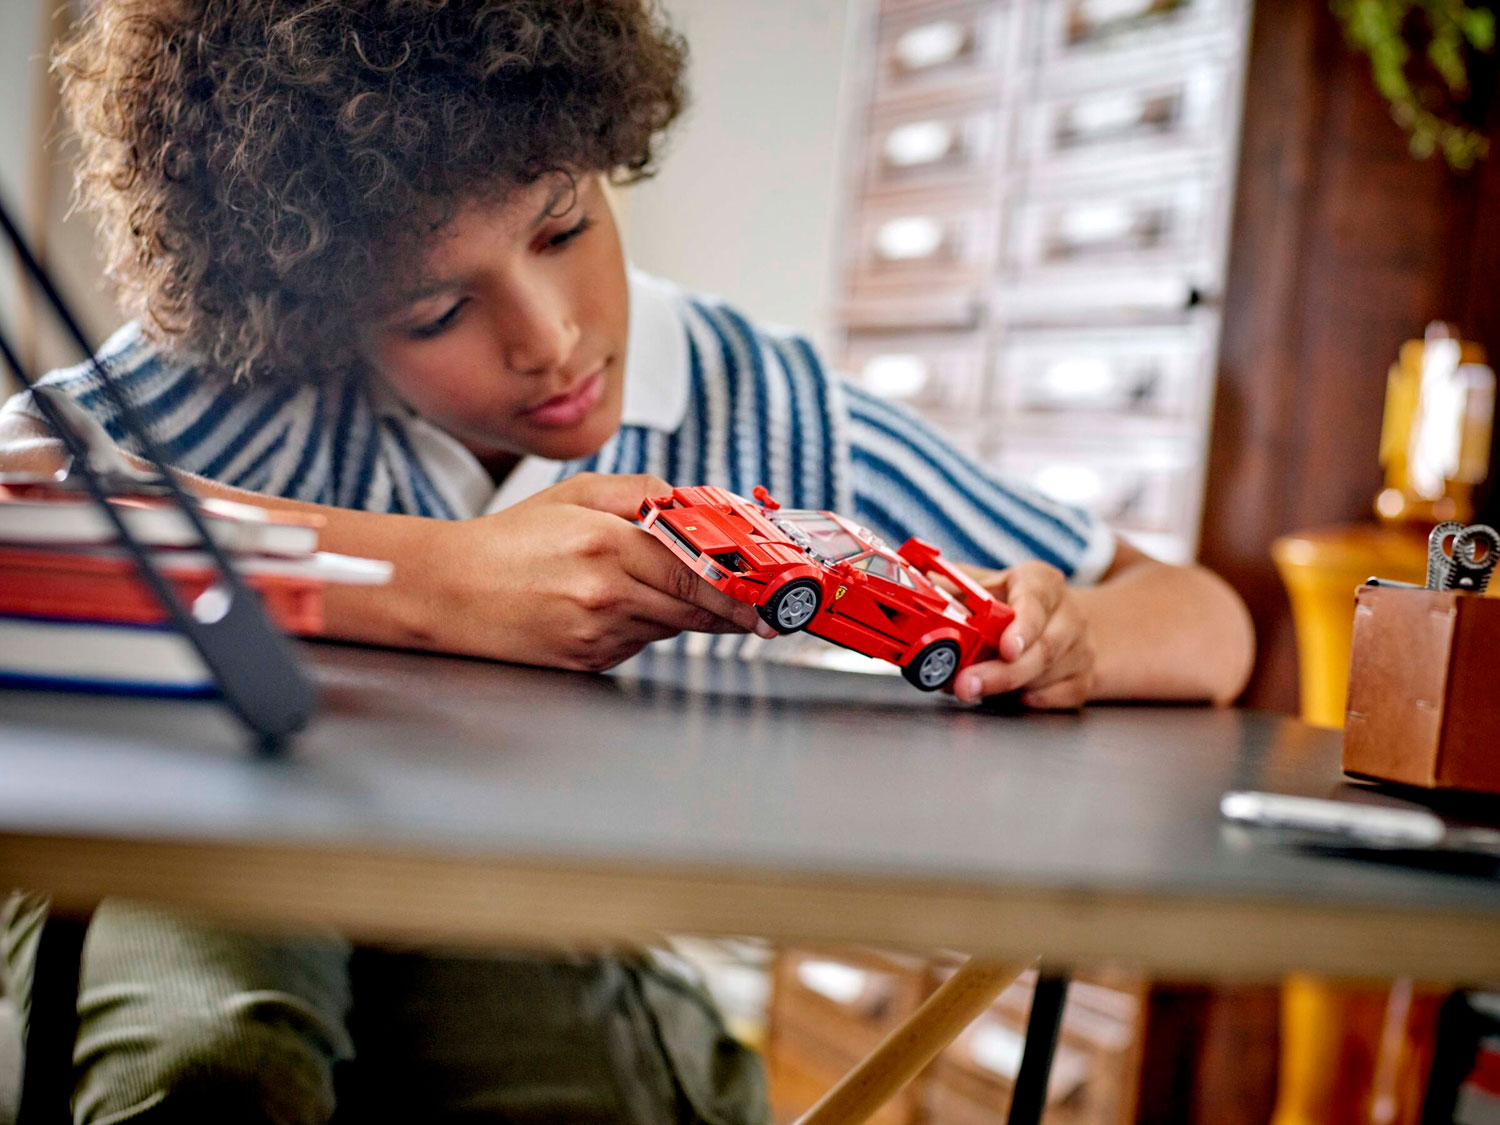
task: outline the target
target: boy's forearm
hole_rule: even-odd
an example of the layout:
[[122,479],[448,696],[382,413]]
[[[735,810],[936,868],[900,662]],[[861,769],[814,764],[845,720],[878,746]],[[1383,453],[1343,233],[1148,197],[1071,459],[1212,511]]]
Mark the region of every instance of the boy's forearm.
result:
[[[325,634],[333,638],[406,647],[441,647],[441,639],[433,635],[427,611],[433,597],[429,583],[432,577],[422,560],[430,554],[433,521],[412,517],[350,510],[243,491],[205,478],[181,474],[192,492],[200,496],[225,498],[269,508],[313,512],[326,520],[320,536],[320,548],[339,553],[386,560],[396,564],[391,584],[379,587],[329,585],[325,593]],[[62,444],[35,426],[9,423],[0,434],[0,472],[53,472],[66,462]],[[413,575],[428,575],[423,582],[414,582]]]
[[325,635],[338,639],[401,647],[443,648],[430,608],[440,576],[430,564],[434,536],[440,529],[433,520],[410,516],[368,512],[311,503],[244,491],[199,477],[189,477],[194,492],[203,496],[215,496],[276,509],[310,512],[325,519],[318,542],[321,550],[392,562],[394,569],[391,581],[382,587],[329,585],[324,592]]
[[1076,589],[1078,602],[1088,620],[1096,652],[1093,699],[1198,699],[1226,705],[1238,696],[1247,682],[1254,656],[1254,633],[1249,614],[1239,596],[1220,577],[1199,566],[1168,566],[1130,549],[1123,549],[1125,561],[1096,586]]
[[391,581],[383,586],[327,585],[324,594],[324,635],[332,638],[398,647],[445,648],[439,627],[441,618],[430,613],[441,577],[431,564],[433,537],[440,530],[431,519],[339,508],[244,491],[199,477],[187,477],[192,491],[200,496],[225,498],[275,509],[311,512],[325,519],[318,541],[321,550],[391,562],[395,566]]

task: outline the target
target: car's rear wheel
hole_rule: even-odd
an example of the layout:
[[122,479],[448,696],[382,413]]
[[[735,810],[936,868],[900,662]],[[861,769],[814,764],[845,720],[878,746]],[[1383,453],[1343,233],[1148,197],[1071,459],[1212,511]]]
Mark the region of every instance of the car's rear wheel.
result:
[[902,669],[904,677],[913,685],[924,691],[933,691],[945,687],[957,673],[960,654],[959,644],[951,640],[939,640],[927,646]]
[[816,582],[806,579],[790,582],[779,590],[763,605],[757,608],[763,619],[781,634],[793,633],[806,627],[816,615],[820,606],[822,591]]

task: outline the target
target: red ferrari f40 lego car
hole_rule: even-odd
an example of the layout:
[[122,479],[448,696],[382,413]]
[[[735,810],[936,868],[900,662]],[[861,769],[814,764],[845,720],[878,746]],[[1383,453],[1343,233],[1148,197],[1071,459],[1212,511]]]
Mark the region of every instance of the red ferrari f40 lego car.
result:
[[[647,499],[640,508],[640,522],[697,573],[732,597],[755,606],[764,620],[780,633],[805,631],[850,649],[897,664],[912,685],[928,691],[946,687],[964,666],[997,655],[999,636],[1013,618],[1013,611],[940,557],[938,549],[914,537],[894,551],[868,531],[832,512],[784,509],[761,486],[754,489],[754,502],[719,487],[676,488],[671,495]],[[931,577],[941,576],[946,586],[935,585]]]

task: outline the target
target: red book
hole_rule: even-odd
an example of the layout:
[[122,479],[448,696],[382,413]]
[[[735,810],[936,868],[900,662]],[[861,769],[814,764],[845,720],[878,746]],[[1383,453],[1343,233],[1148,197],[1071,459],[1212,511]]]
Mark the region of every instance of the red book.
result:
[[[9,614],[132,624],[160,624],[168,618],[129,557],[113,550],[77,552],[0,547],[0,615]],[[261,597],[269,614],[283,631],[314,636],[323,629],[322,594],[328,579],[339,580],[337,573],[328,574],[312,560],[251,559],[236,560],[248,585]],[[188,607],[214,583],[215,573],[204,555],[196,552],[156,551],[153,558]]]

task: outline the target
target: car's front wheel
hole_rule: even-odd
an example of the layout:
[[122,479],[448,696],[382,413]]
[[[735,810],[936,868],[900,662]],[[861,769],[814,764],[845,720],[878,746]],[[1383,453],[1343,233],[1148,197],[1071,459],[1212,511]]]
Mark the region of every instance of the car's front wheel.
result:
[[951,640],[939,640],[927,646],[902,669],[904,677],[913,685],[924,691],[933,691],[945,687],[956,674],[961,651],[957,643]]
[[758,608],[763,619],[780,633],[786,634],[798,631],[806,627],[816,615],[820,606],[822,592],[817,583],[806,578],[788,583],[774,594],[766,603]]

